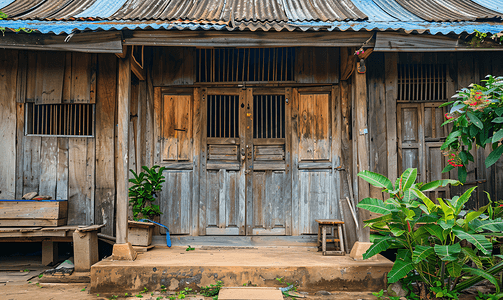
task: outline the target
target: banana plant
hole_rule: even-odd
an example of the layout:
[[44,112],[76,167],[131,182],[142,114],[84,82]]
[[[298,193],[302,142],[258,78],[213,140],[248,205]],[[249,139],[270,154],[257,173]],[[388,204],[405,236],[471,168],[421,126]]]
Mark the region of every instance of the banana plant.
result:
[[495,284],[498,293],[500,284],[494,275],[502,270],[486,263],[491,260],[492,242],[486,236],[493,232],[501,232],[503,225],[503,219],[491,220],[484,215],[486,207],[478,211],[467,211],[463,209],[476,187],[471,188],[461,195],[446,199],[437,198],[434,202],[425,194],[440,187],[460,184],[458,181],[447,179],[430,182],[425,184],[416,182],[418,170],[409,168],[394,183],[383,175],[367,171],[360,172],[358,176],[389,194],[390,198],[384,201],[374,198],[365,198],[356,206],[383,215],[365,222],[366,226],[379,231],[383,236],[375,240],[363,257],[367,259],[390,248],[397,248],[397,255],[393,266],[388,275],[388,283],[394,283],[406,277],[416,277],[418,282],[423,282],[419,286],[424,287],[426,293],[454,297],[459,290],[455,286],[467,287],[463,276],[471,276],[480,280],[486,279]]

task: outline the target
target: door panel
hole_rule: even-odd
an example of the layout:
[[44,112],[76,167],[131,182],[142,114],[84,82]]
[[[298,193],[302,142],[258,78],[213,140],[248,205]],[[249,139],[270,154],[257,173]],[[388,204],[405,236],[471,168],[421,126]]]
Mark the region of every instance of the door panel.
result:
[[[162,213],[160,217],[160,222],[168,227],[171,234],[189,234],[191,221],[190,218],[190,201],[187,199],[192,199],[193,175],[193,170],[176,171],[170,170],[165,170],[163,174],[165,178],[160,195],[161,202],[160,207]],[[161,233],[165,233],[165,229],[161,228]]]
[[244,188],[244,178],[239,171],[229,171],[221,168],[219,171],[209,171],[206,173],[208,185],[206,198],[207,202],[206,215],[207,224],[206,235],[240,235],[244,234],[245,205]]
[[337,218],[337,204],[336,200],[333,196],[337,191],[333,191],[331,183],[333,179],[331,170],[312,171],[304,170],[299,172],[300,178],[300,203],[299,207],[300,221],[300,234],[316,234],[318,231],[318,226],[315,220],[318,219],[333,219]]
[[291,173],[287,164],[287,154],[290,148],[286,138],[286,132],[290,125],[286,117],[287,111],[290,107],[286,105],[287,89],[249,89],[247,99],[248,103],[246,116],[248,120],[246,145],[248,153],[246,157],[247,177],[247,208],[248,212],[247,223],[247,235],[283,235],[290,234],[291,210]]
[[163,95],[162,106],[163,106],[162,133],[163,142],[162,145],[162,161],[187,161],[191,159],[192,145],[192,95]]
[[300,137],[299,152],[299,156],[301,161],[330,160],[330,144],[329,137],[331,132],[329,124],[329,93],[320,94],[306,93],[300,93],[299,114],[299,133]]
[[203,126],[203,131],[204,162],[202,166],[202,187],[201,194],[203,206],[200,218],[203,222],[204,230],[200,234],[213,235],[245,235],[245,178],[244,159],[240,149],[244,147],[243,120],[241,103],[244,108],[244,92],[240,89],[219,89],[210,89],[202,96],[207,100],[206,107],[203,111],[206,126]]

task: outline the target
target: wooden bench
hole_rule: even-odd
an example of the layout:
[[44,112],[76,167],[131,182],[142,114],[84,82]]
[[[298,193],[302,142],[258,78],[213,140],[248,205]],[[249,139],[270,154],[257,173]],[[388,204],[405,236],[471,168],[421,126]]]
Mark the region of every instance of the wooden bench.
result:
[[58,261],[58,242],[73,242],[74,252],[74,263],[76,272],[86,272],[90,271],[90,267],[99,260],[98,249],[98,240],[97,236],[98,230],[105,225],[75,226],[41,227],[0,227],[0,242],[42,242],[42,264],[47,265]]
[[[343,236],[343,230],[344,222],[339,220],[333,219],[321,219],[316,221],[318,224],[318,240],[317,238],[318,251],[322,251],[323,255],[345,255]],[[335,251],[327,251],[327,243],[331,243],[329,242],[333,242],[335,246]],[[329,231],[330,236],[327,236],[327,231]]]

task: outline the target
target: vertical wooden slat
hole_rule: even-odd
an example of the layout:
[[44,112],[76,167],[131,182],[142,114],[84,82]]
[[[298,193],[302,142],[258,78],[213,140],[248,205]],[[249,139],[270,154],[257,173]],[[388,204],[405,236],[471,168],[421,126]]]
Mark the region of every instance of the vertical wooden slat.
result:
[[58,146],[57,137],[42,137],[41,144],[41,150],[40,154],[41,158],[40,168],[41,168],[40,172],[39,193],[42,195],[47,195],[54,199],[56,198],[56,186],[57,172],[56,168],[57,166]]
[[98,57],[98,64],[99,70],[97,78],[96,111],[96,170],[100,170],[96,174],[95,212],[95,224],[106,224],[101,232],[113,236],[114,232],[115,204],[115,197],[116,193],[115,184],[115,164],[114,159],[115,153],[115,126],[113,117],[116,113],[117,95],[117,79],[116,75],[117,59],[113,54],[100,54]]
[[[17,112],[16,125],[16,158],[15,162],[16,164],[15,190],[15,199],[21,199],[23,195],[23,188],[24,168],[23,170],[24,162],[24,142],[25,136],[24,132],[25,120],[25,103],[17,103],[16,108]],[[18,93],[19,91],[19,86],[20,82],[18,80]]]
[[17,117],[23,117],[22,115],[16,117],[16,101],[18,61],[19,55],[17,50],[0,50],[0,136],[1,140],[0,145],[0,185],[1,197],[4,199],[14,199],[16,190],[16,121]]
[[385,53],[385,75],[386,97],[386,120],[387,144],[388,177],[393,181],[398,177],[397,155],[397,147],[396,112],[396,97],[397,75],[398,54],[389,54]]
[[56,187],[56,199],[61,200],[68,200],[68,188],[69,166],[69,157],[68,153],[69,139],[67,138],[58,138],[58,143],[57,164]]

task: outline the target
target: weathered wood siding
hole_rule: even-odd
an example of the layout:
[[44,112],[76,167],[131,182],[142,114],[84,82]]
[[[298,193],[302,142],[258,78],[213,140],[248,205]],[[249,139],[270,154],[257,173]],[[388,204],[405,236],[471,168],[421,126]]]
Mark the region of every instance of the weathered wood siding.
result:
[[[501,54],[497,52],[468,52],[466,53],[374,53],[367,59],[367,75],[370,149],[369,147],[370,170],[394,178],[408,167],[418,167],[420,180],[424,182],[442,178],[457,178],[457,171],[442,175],[441,171],[445,165],[445,157],[439,152],[443,139],[448,132],[440,126],[444,118],[445,109],[438,108],[438,102],[397,102],[398,79],[397,64],[445,64],[447,97],[452,96],[457,90],[467,86],[471,83],[478,83],[488,74],[503,76],[503,67]],[[445,197],[458,195],[474,185],[478,186],[477,191],[467,204],[472,208],[479,208],[488,202],[483,190],[488,191],[495,200],[503,198],[502,178],[503,174],[500,170],[503,165],[503,159],[487,170],[484,165],[485,157],[490,153],[489,149],[474,149],[472,153],[475,161],[468,166],[467,183],[463,186],[440,190],[434,197]],[[371,188],[371,196],[379,198],[384,197],[378,189]]]
[[[20,199],[25,193],[33,191],[50,196],[54,199],[69,199],[68,224],[89,224],[102,222],[102,208],[108,225],[102,231],[108,234],[113,234],[115,192],[114,163],[114,136],[115,128],[114,115],[116,103],[115,87],[116,67],[116,56],[65,52],[33,52],[9,50],[0,50],[0,108],[0,125],[3,141],[0,145],[3,154],[0,160],[0,191],[0,198],[9,199]],[[72,103],[96,103],[96,137],[66,137],[25,135],[25,104],[29,102],[39,104]]]

